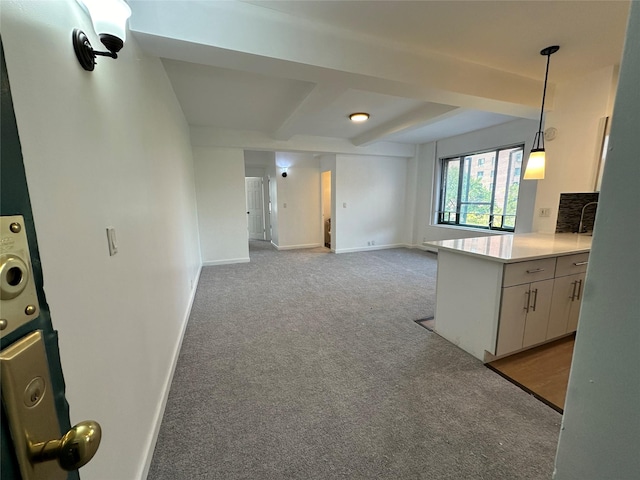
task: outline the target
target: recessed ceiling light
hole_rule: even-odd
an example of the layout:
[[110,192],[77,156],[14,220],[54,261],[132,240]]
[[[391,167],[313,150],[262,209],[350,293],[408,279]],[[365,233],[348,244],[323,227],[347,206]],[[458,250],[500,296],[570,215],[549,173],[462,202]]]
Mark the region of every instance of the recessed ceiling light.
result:
[[363,122],[369,119],[370,115],[367,113],[362,112],[358,112],[356,113],[352,113],[349,117],[351,121],[356,122]]

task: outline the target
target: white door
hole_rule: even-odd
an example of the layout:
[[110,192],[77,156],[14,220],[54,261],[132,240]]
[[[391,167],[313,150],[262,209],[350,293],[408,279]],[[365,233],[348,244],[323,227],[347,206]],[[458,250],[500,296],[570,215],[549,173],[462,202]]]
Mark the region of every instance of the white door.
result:
[[249,239],[254,239],[265,240],[265,233],[263,209],[263,182],[261,177],[245,177],[246,199],[248,223]]

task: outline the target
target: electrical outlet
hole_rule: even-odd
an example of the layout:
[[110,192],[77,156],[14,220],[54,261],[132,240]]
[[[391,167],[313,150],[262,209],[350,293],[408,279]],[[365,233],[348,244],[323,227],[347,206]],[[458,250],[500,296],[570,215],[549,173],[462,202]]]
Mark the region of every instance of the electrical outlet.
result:
[[539,211],[539,216],[542,217],[550,217],[551,213],[551,208],[540,208]]
[[371,246],[371,241],[368,241],[367,244],[369,246]]
[[375,246],[375,242],[373,239],[371,242],[372,247],[373,246]]

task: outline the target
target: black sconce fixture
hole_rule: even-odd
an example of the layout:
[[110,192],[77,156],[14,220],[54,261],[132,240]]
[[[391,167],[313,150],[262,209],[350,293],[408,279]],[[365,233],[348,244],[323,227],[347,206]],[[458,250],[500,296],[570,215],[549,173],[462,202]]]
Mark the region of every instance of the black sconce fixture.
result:
[[547,63],[544,84],[539,127],[538,131],[535,135],[533,145],[524,175],[522,179],[544,179],[545,173],[545,161],[544,134],[542,130],[542,126],[545,100],[549,67],[550,56],[558,51],[560,47],[556,45],[547,47],[540,51],[541,55],[547,56]]
[[282,177],[285,178],[288,176],[288,167],[283,167]]
[[96,56],[104,56],[116,59],[124,44],[126,33],[126,21],[131,15],[131,8],[122,0],[76,0],[89,15],[93,23],[94,30],[108,51],[106,52],[94,50],[85,33],[79,29],[74,29],[72,35],[74,50],[81,66],[88,71],[94,71]]

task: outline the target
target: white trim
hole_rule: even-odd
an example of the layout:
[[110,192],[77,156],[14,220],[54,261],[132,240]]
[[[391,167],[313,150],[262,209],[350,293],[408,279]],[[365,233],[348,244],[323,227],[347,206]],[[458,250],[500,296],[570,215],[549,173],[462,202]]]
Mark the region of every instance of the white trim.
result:
[[351,248],[341,249],[336,249],[335,252],[336,254],[341,253],[349,253],[365,251],[382,250],[386,249],[401,248],[409,248],[411,247],[407,244],[400,243],[398,244],[379,245],[373,246],[368,246]]
[[243,263],[247,263],[251,262],[249,257],[245,257],[243,258],[239,258],[222,260],[210,261],[205,261],[203,262],[203,266],[208,266],[223,265],[230,264]]
[[280,246],[276,245],[272,243],[278,251],[286,250],[301,249],[307,249],[321,247],[324,245],[320,243],[308,244],[294,245]]
[[184,316],[180,333],[173,352],[169,370],[164,384],[162,397],[155,414],[154,428],[150,436],[145,458],[139,478],[146,479],[148,475],[163,418],[175,371],[184,336],[194,301],[199,282],[202,269],[202,264],[198,270],[192,289],[188,305]]
[[437,254],[439,250],[435,247],[428,246],[420,244],[417,244],[409,245],[407,243],[406,248],[414,249],[418,249],[424,251]]

